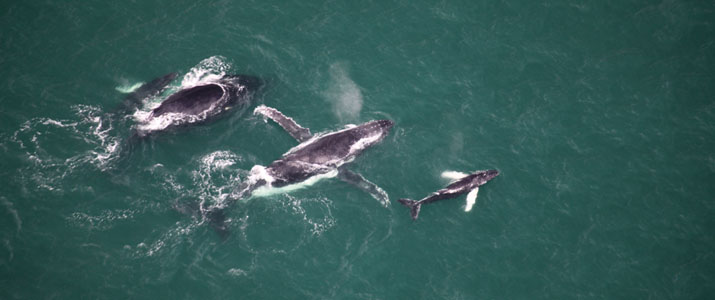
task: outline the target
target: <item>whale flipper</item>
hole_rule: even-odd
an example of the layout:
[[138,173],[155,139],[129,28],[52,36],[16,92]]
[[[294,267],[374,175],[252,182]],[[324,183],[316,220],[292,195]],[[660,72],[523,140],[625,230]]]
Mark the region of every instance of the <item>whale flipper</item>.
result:
[[273,108],[264,105],[260,105],[254,109],[254,114],[260,114],[264,116],[264,118],[269,118],[280,125],[285,130],[294,138],[300,142],[303,142],[311,138],[312,136],[309,129],[303,127],[298,124],[291,118],[286,116],[279,111]]
[[476,187],[467,194],[466,201],[465,212],[470,212],[473,206],[476,202],[477,196],[479,189],[480,188]]
[[344,168],[339,169],[338,177],[343,181],[351,184],[359,188],[368,193],[375,199],[381,203],[384,207],[388,207],[390,203],[389,198],[386,192],[381,188],[375,184],[369,181],[359,174]]

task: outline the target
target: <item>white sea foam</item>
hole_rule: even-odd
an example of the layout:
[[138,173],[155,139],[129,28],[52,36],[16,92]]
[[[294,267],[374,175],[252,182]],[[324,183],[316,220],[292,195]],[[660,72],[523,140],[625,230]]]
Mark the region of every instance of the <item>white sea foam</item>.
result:
[[[97,107],[85,105],[73,105],[73,109],[77,118],[70,119],[35,118],[27,121],[13,135],[11,139],[18,144],[32,164],[22,171],[21,176],[25,176],[33,181],[38,189],[56,192],[60,192],[63,180],[68,176],[87,165],[92,165],[102,170],[106,169],[109,162],[116,158],[121,138],[112,135],[113,125]],[[56,147],[58,139],[73,141],[65,147]]]
[[205,156],[201,159],[202,162],[202,166],[205,166],[211,169],[220,168],[224,168],[235,164],[237,157],[235,154],[229,151],[216,151],[212,153]]
[[201,61],[188,72],[184,77],[181,84],[182,88],[187,88],[210,82],[214,82],[220,79],[231,69],[232,65],[222,56],[212,56]]

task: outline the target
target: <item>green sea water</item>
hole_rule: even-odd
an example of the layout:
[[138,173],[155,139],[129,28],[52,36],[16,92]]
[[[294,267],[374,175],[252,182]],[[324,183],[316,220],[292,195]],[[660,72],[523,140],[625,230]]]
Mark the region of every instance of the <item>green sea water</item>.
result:
[[[711,299],[715,292],[715,4],[711,1],[203,1],[9,1],[0,4],[0,299],[652,299]],[[388,137],[356,159],[349,167],[387,191],[393,204],[385,208],[367,194],[334,178],[292,193],[240,202],[227,209],[231,234],[223,241],[202,218],[177,211],[176,206],[188,202],[219,203],[246,177],[253,164],[267,165],[297,143],[280,128],[250,114],[258,103],[275,107],[316,133],[376,119],[390,119],[396,123]],[[254,74],[266,82],[250,107],[213,122],[156,135],[127,148],[139,112],[120,117],[112,114],[131,88],[169,72],[179,72],[173,91],[207,73]],[[468,171],[497,168],[502,174],[482,187],[475,207],[466,214],[464,196],[424,206],[416,222],[396,199],[419,199],[449,183],[439,175],[445,170]],[[144,111],[161,99],[144,99]]]

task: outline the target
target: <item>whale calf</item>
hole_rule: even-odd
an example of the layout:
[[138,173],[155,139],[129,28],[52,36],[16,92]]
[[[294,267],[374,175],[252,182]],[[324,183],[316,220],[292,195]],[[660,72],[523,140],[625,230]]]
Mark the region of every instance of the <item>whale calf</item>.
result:
[[479,171],[469,174],[463,174],[455,181],[450,184],[446,187],[437,191],[418,201],[404,198],[397,200],[402,204],[410,208],[410,213],[413,220],[417,219],[422,205],[431,203],[436,201],[458,197],[463,194],[468,193],[465,211],[470,211],[476,200],[479,187],[483,185],[490,180],[499,175],[499,171],[495,170],[485,170],[483,171]]
[[[201,123],[219,116],[235,107],[243,107],[248,106],[253,95],[263,85],[259,78],[247,75],[227,75],[218,79],[182,89],[168,96],[144,118],[139,121],[136,132],[141,137],[157,131],[161,131],[173,127],[184,125]],[[139,88],[130,99],[157,94],[176,77],[176,73],[170,73],[152,81]]]

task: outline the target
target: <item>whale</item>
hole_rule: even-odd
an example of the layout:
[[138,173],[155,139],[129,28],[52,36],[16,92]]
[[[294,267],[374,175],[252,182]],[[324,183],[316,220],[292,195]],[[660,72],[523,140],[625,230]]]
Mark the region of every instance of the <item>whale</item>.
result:
[[[155,132],[161,131],[180,126],[203,123],[216,118],[237,107],[247,107],[250,103],[251,98],[262,85],[262,81],[256,77],[248,75],[225,75],[218,79],[202,83],[198,85],[184,88],[168,96],[145,117],[138,121],[136,133],[140,138]],[[166,87],[176,77],[176,73],[169,73],[150,82],[138,88],[136,92],[127,99],[130,104],[146,97],[160,94]]]
[[299,125],[291,118],[287,117],[277,110],[261,104],[254,110],[254,114],[262,115],[275,121],[300,143],[267,166],[256,165],[251,170],[249,177],[249,185],[243,188],[242,193],[248,193],[262,195],[280,193],[302,187],[304,183],[310,185],[319,180],[336,176],[345,181],[361,186],[385,206],[390,204],[386,194],[374,184],[370,183],[360,175],[351,171],[344,167],[367,149],[381,142],[387,135],[395,123],[390,120],[375,120],[356,125],[349,126],[341,130],[311,135],[310,130]]
[[[336,177],[343,181],[351,184],[368,193],[385,207],[389,205],[388,195],[380,187],[369,181],[359,174],[348,169],[347,165],[367,149],[379,143],[387,136],[394,124],[392,120],[374,120],[357,125],[349,126],[340,130],[312,135],[308,129],[299,125],[291,118],[287,117],[278,110],[264,105],[260,105],[254,109],[254,114],[263,116],[276,122],[300,143],[285,153],[279,158],[266,166],[258,165],[253,166],[248,177],[231,196],[231,200],[246,199],[254,197],[266,197],[272,195],[286,193],[312,185],[321,180]],[[226,235],[225,217],[222,206],[205,210],[211,225],[222,236]]]
[[397,200],[402,204],[410,208],[410,213],[413,220],[417,220],[422,205],[432,203],[441,200],[455,198],[463,194],[467,194],[465,211],[470,211],[475,203],[479,187],[483,185],[500,174],[498,170],[483,170],[477,171],[470,174],[457,173],[456,177],[454,172],[445,172],[444,177],[450,176],[455,180],[446,187],[439,190],[418,201],[405,198]]

